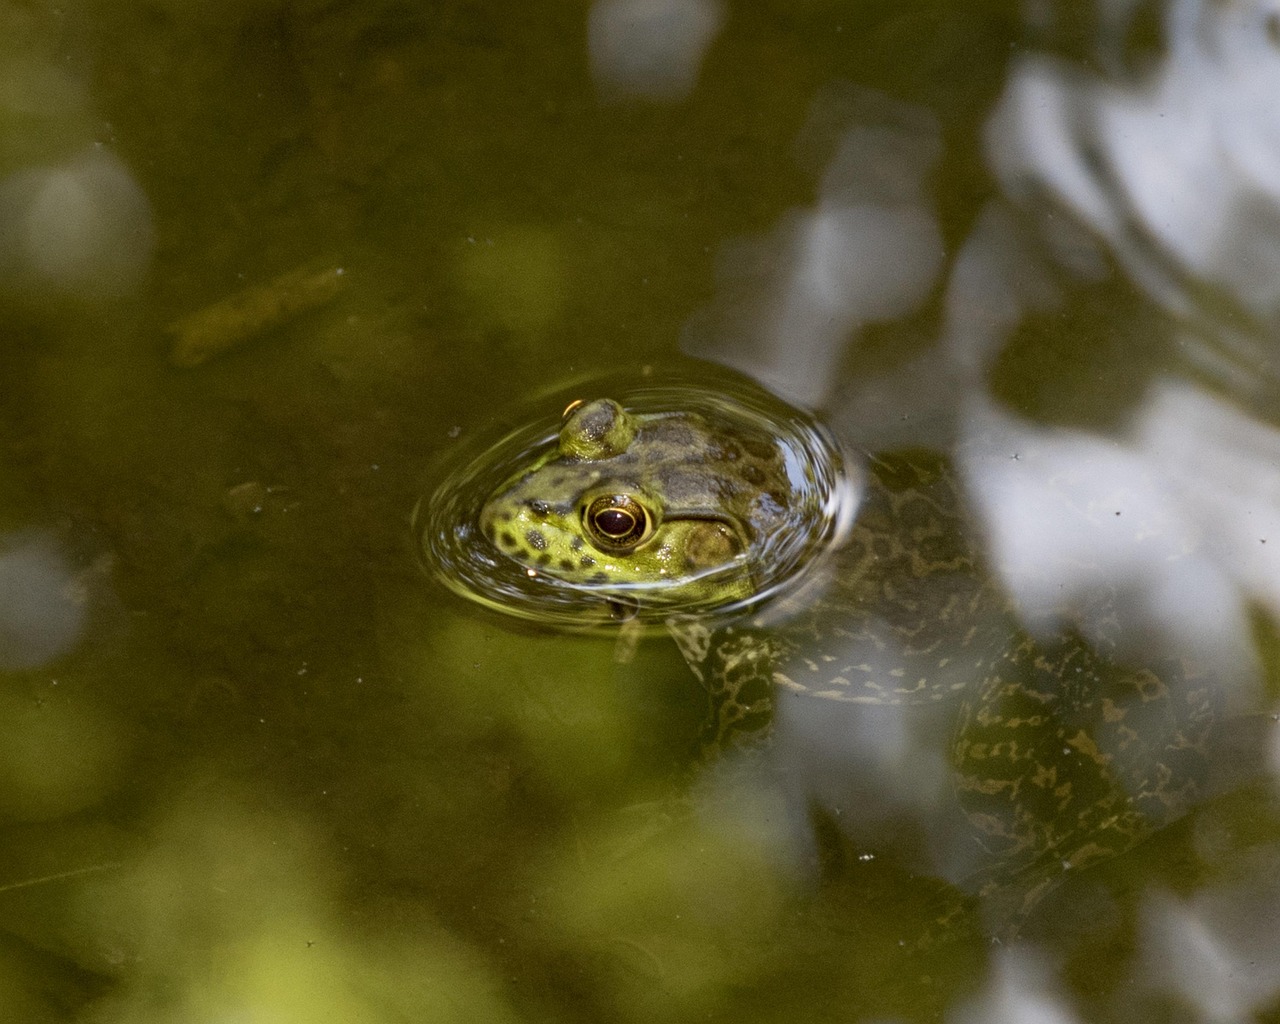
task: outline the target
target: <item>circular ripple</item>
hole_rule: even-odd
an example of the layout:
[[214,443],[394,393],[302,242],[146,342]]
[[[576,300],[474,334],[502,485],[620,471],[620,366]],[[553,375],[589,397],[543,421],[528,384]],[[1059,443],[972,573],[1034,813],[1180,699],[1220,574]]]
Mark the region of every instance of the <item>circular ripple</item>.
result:
[[[412,521],[424,567],[453,592],[502,613],[555,626],[586,628],[624,621],[654,622],[683,613],[737,616],[795,588],[846,536],[857,505],[857,474],[831,434],[815,420],[744,381],[717,381],[714,388],[688,378],[605,380],[579,386],[564,395],[539,400],[526,425],[497,438],[479,438],[453,452],[435,488],[419,501]],[[477,518],[485,502],[524,468],[558,445],[562,410],[571,400],[610,397],[640,415],[675,411],[699,413],[715,432],[762,436],[779,447],[795,499],[785,527],[757,540],[748,554],[756,590],[749,599],[720,602],[672,598],[662,593],[664,583],[572,583],[526,569],[496,548],[480,531]],[[702,592],[715,591],[713,574]]]

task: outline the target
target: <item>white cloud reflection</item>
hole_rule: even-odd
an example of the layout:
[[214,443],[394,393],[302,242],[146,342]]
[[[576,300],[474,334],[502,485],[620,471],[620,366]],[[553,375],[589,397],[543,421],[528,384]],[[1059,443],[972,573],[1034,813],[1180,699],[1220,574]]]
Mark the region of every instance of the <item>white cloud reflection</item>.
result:
[[1270,333],[1245,337],[1220,317],[1192,316],[1207,287],[1261,321],[1280,323],[1280,102],[1280,53],[1268,21],[1280,8],[1253,3],[1205,4],[1177,0],[1167,8],[1168,54],[1153,72],[1127,85],[1037,54],[1020,59],[988,127],[988,153],[1011,199],[1030,204],[1030,219],[994,202],[980,217],[948,271],[941,343],[875,380],[842,381],[838,370],[863,325],[909,313],[926,298],[941,267],[941,242],[928,197],[928,178],[940,149],[936,126],[920,111],[854,90],[843,93],[845,125],[827,162],[816,208],[786,214],[772,238],[737,250],[717,331],[694,327],[688,348],[743,370],[792,401],[822,409],[850,442],[871,448],[903,442],[950,445],[982,521],[995,565],[1029,626],[1043,631],[1077,624],[1100,640],[1099,594],[1114,593],[1121,655],[1178,654],[1209,666],[1246,706],[1257,674],[1248,619],[1251,601],[1280,614],[1280,432],[1231,403],[1173,378],[1144,385],[1127,427],[1112,436],[1040,424],[1001,409],[987,393],[987,376],[1008,338],[1026,315],[1061,307],[1069,283],[1104,279],[1113,255],[1167,311],[1187,311],[1194,341],[1179,332],[1168,343],[1202,361],[1231,363],[1227,381],[1277,354]]
[[[921,870],[957,879],[972,869],[971,834],[957,813],[947,757],[950,722],[934,708],[842,704],[779,693],[773,757],[785,769],[781,777],[794,805],[807,808],[814,805],[824,808],[839,821],[842,833],[867,851],[880,850],[894,833],[894,823],[928,823]],[[808,819],[799,822],[793,842],[804,851],[810,844]],[[891,657],[891,652],[880,651],[880,658]]]
[[834,393],[839,362],[849,337],[869,323],[895,319],[917,307],[929,292],[942,265],[943,246],[937,222],[926,201],[926,180],[942,150],[938,126],[929,114],[863,89],[844,87],[830,91],[816,103],[809,134],[834,133],[835,139],[824,140],[833,151],[824,170],[817,203],[812,208],[790,211],[767,239],[739,242],[727,256],[723,272],[726,300],[713,314],[714,322],[693,325],[685,342],[687,351],[743,370],[792,402],[811,407],[827,406]]
[[93,149],[56,165],[27,168],[0,180],[0,286],[18,290],[95,297],[118,295],[135,288],[149,267],[154,241],[150,204],[126,166],[110,152]]
[[[1044,427],[1006,414],[977,399],[967,409],[958,461],[983,522],[992,563],[1031,628],[1045,631],[1076,623],[1097,640],[1103,629],[1117,641],[1122,656],[1139,659],[1154,649],[1210,666],[1222,685],[1232,684],[1237,709],[1250,705],[1257,668],[1252,649],[1249,604],[1253,600],[1280,614],[1280,474],[1255,472],[1258,467],[1280,467],[1280,432],[1187,384],[1168,382],[1155,387],[1125,438],[1107,438],[1086,432]],[[1108,598],[1099,618],[1092,619],[1100,594]]]
[[592,72],[598,88],[607,97],[630,97],[662,101],[674,101],[686,97],[694,88],[705,53],[717,35],[725,17],[720,0],[595,0],[588,15],[588,47]]
[[50,535],[33,531],[0,536],[0,670],[15,670],[39,667],[70,651],[80,638],[86,619],[85,597],[80,591],[77,576]]
[[[1101,60],[1107,74],[1034,52],[1014,59],[1005,91],[986,127],[987,156],[1004,193],[980,211],[960,249],[945,263],[929,180],[941,153],[940,132],[928,113],[855,89],[840,90],[833,117],[828,96],[815,103],[814,121],[831,129],[816,204],[783,214],[771,235],[726,248],[719,301],[707,316],[689,325],[685,349],[742,370],[790,400],[820,410],[849,444],[870,450],[920,444],[949,452],[965,484],[993,565],[1027,628],[1047,633],[1071,627],[1141,664],[1176,655],[1209,672],[1224,692],[1227,713],[1257,712],[1263,703],[1253,618],[1259,610],[1280,619],[1280,274],[1280,2],[1174,0],[1164,8],[1165,52],[1139,74]],[[910,717],[919,709],[840,708],[784,695],[780,702],[776,752],[787,784],[832,811],[855,839],[899,818],[913,819],[930,835],[935,870],[955,879],[965,869],[964,842],[947,830],[945,744]],[[1127,408],[1111,409],[1107,431],[1043,423],[1001,405],[990,390],[991,371],[1026,318],[1062,311],[1092,287],[1103,291],[1118,269],[1158,313],[1143,324],[1168,357],[1157,366],[1089,366],[1101,382],[1134,372]],[[1153,904],[1143,919],[1153,985],[1160,960],[1208,956],[1197,1011],[1203,1021],[1241,1020],[1280,984],[1266,958],[1232,990],[1240,943],[1224,936],[1220,907],[1208,895],[1203,902]],[[953,1020],[1071,1021],[1033,963],[1002,958],[987,995]],[[872,378],[848,374],[849,356],[867,325],[915,314],[940,291],[938,334]],[[1139,4],[1111,3],[1098,22],[1119,35],[1097,40],[1096,50],[1117,53]],[[1272,770],[1280,776],[1280,733],[1276,733]],[[1271,903],[1256,921],[1280,919]]]
[[1024,947],[999,951],[995,955],[992,972],[982,992],[973,999],[948,1013],[947,1024],[1074,1024],[1078,1019],[1068,1008],[1056,990],[1051,967],[1035,950]]
[[[1272,334],[1280,324],[1280,102],[1279,5],[1253,0],[1175,0],[1164,7],[1166,57],[1137,83],[1106,78],[1045,55],[1031,54],[1016,61],[1003,97],[988,126],[987,147],[992,166],[1009,196],[1043,206],[1047,197],[1103,239],[1129,275],[1163,308],[1181,318],[1209,322],[1216,335],[1196,356],[1215,366],[1238,386],[1247,386],[1249,369],[1275,375],[1280,361]],[[1040,222],[1048,235],[1056,229],[1051,221]]]
[[1280,366],[1273,328],[1280,327],[1280,89],[1280,49],[1274,36],[1277,4],[1175,1],[1164,8],[1168,53],[1155,69],[1128,84],[1034,53],[1019,60],[987,129],[988,155],[1010,198],[1028,205],[1030,222],[994,205],[980,218],[953,267],[948,286],[944,359],[965,386],[959,403],[957,457],[986,529],[996,566],[1031,624],[1085,614],[1092,595],[1115,588],[1122,636],[1136,652],[1154,640],[1159,651],[1192,654],[1246,694],[1256,671],[1248,616],[1250,601],[1280,615],[1280,431],[1192,383],[1169,378],[1146,382],[1125,428],[1109,437],[1033,423],[998,408],[986,393],[986,374],[1021,317],[1060,305],[1060,284],[1098,279],[1107,271],[1100,242],[1152,299],[1181,320],[1168,345],[1214,373],[1230,393],[1256,402],[1271,366]]
[[1276,921],[1280,921],[1280,895],[1273,883],[1267,891],[1254,884],[1244,888],[1225,887],[1202,890],[1184,901],[1161,893],[1148,898],[1142,911],[1142,984],[1153,992],[1175,996],[1191,1015],[1181,1018],[1207,1024],[1241,1024],[1256,1019],[1253,1013],[1271,1006],[1280,995],[1280,947],[1275,940]]

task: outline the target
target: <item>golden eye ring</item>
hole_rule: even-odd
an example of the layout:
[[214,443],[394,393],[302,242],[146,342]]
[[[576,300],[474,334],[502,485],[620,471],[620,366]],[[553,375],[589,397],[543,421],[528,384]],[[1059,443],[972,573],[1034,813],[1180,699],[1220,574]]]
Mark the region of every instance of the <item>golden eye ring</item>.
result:
[[642,505],[629,495],[623,494],[600,496],[590,502],[583,511],[583,520],[585,528],[597,546],[603,550],[620,553],[635,549],[653,533],[652,519]]

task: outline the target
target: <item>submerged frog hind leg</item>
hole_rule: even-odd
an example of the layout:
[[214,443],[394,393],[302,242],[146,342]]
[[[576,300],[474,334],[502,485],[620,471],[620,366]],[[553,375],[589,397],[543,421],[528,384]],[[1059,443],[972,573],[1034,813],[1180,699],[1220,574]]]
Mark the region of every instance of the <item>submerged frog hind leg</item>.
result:
[[733,748],[759,747],[768,742],[774,707],[774,667],[787,649],[786,643],[755,631],[727,628],[713,633],[707,624],[690,618],[671,618],[667,625],[692,671],[707,690],[708,710],[700,739],[700,747],[704,755],[710,757]]
[[1171,659],[1159,665],[1159,672],[1125,665],[1101,655],[1080,637],[1070,634],[1049,642],[1024,639],[1011,647],[960,714],[951,757],[959,800],[994,863],[963,885],[980,897],[988,925],[996,935],[1014,935],[1041,900],[1068,877],[1082,869],[1126,852],[1209,796],[1209,749],[1222,724],[1219,687]]

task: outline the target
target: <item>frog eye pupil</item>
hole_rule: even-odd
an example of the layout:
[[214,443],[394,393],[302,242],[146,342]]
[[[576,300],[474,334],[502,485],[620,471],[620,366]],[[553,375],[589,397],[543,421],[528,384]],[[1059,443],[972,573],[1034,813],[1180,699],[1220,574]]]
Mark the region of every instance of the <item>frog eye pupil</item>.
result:
[[630,513],[622,509],[614,508],[608,508],[597,513],[595,519],[595,526],[605,535],[616,538],[625,536],[633,530],[636,524],[635,517]]
[[603,549],[619,553],[634,548],[647,539],[651,532],[651,523],[646,509],[629,495],[622,494],[596,498],[584,512],[584,523],[588,532]]

